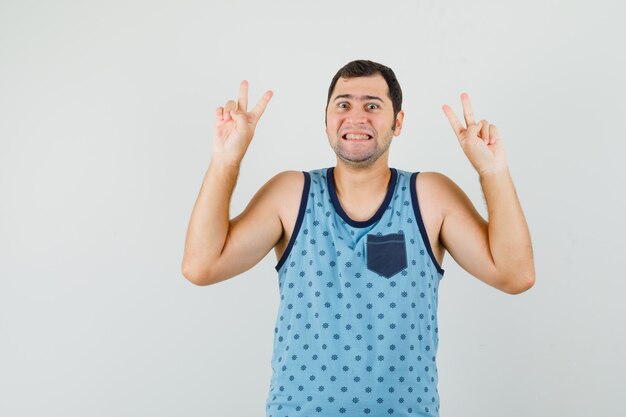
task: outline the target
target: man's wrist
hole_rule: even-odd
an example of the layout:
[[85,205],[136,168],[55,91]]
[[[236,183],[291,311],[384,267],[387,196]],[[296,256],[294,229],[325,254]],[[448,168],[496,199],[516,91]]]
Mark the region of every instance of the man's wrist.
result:
[[218,169],[222,170],[235,171],[240,171],[241,161],[234,161],[223,157],[221,153],[217,153],[213,152],[210,163],[212,165]]
[[508,166],[505,165],[497,167],[493,167],[481,170],[479,173],[480,178],[484,178],[501,176],[504,175],[509,174],[509,171]]

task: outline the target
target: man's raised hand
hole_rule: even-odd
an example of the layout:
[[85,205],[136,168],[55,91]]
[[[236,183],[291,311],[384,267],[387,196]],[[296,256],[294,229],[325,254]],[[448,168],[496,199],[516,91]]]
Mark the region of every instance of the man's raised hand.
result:
[[461,99],[466,127],[458,120],[454,112],[449,105],[445,104],[442,108],[464,152],[476,170],[481,175],[490,172],[494,172],[506,169],[507,165],[505,158],[505,154],[499,133],[495,125],[489,124],[487,120],[483,119],[478,123],[475,122],[474,115],[469,96],[467,93],[461,93]]
[[239,166],[243,158],[253,136],[257,123],[264,111],[273,94],[271,90],[266,91],[263,96],[252,110],[249,113],[247,109],[248,101],[248,81],[242,80],[240,86],[238,101],[231,100],[227,101],[225,105],[216,109],[216,121],[214,131],[213,152],[214,158],[220,158],[222,162],[235,166]]

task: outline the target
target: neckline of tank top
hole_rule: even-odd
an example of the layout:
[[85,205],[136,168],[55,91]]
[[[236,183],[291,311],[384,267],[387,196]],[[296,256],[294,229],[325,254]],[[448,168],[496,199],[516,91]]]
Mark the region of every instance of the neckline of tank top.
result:
[[370,219],[362,221],[356,221],[349,217],[342,207],[337,196],[334,180],[334,167],[330,167],[326,169],[326,177],[327,185],[331,201],[336,211],[343,220],[352,227],[361,228],[367,227],[373,224],[379,220],[389,205],[395,190],[397,179],[397,170],[390,167],[391,176],[389,181],[385,198],[380,206],[373,216]]

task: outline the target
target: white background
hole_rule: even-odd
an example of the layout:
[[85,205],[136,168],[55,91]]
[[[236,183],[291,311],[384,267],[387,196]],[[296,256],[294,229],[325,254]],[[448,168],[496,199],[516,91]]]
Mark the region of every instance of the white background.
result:
[[533,289],[513,297],[488,286],[459,268],[447,253],[442,266],[447,271],[440,287],[438,359],[442,417],[614,416],[626,414],[622,389],[626,386],[624,280],[624,155],[625,31],[619,2],[357,1],[223,1],[0,1],[0,416],[263,416],[269,383],[273,328],[279,297],[273,250],[258,266],[237,277],[206,288],[192,285],[180,273],[186,226],[210,158],[213,109],[236,96],[241,78],[249,80],[251,105],[269,88],[275,94],[257,128],[232,199],[231,216],[241,212],[257,189],[280,170],[310,170],[334,165],[335,159],[324,132],[324,108],[329,81],[339,68],[353,59],[372,59],[394,68],[403,89],[406,116],[402,135],[393,141],[389,165],[409,171],[441,171],[462,187],[485,218],[487,212],[478,177],[462,151],[440,107],[447,103],[461,116],[460,92],[470,93],[476,116],[499,126],[514,182],[532,234],[537,276]]

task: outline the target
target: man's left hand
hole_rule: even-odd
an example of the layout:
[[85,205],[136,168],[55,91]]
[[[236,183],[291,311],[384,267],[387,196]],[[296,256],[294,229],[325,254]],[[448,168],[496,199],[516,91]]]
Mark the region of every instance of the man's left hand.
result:
[[455,133],[464,152],[478,173],[481,175],[492,172],[502,171],[507,169],[504,150],[498,131],[495,125],[489,123],[483,119],[479,123],[475,123],[474,116],[469,96],[467,93],[462,93],[461,98],[466,127],[459,121],[451,108],[446,103],[442,108],[450,123]]

